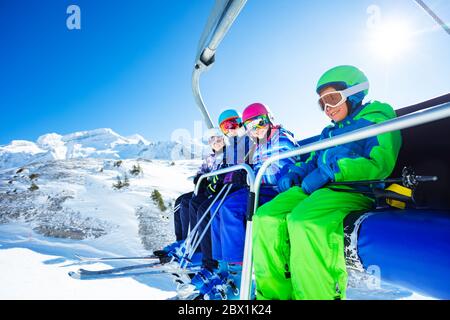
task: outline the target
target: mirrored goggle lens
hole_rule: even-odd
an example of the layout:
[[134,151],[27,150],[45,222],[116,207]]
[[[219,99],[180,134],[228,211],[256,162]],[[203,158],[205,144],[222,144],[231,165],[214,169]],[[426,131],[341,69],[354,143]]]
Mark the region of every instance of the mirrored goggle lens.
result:
[[335,107],[341,103],[344,100],[343,97],[340,92],[332,92],[324,95],[319,98],[318,103],[322,110],[324,110],[326,105],[330,106],[331,107]]
[[223,140],[223,137],[219,136],[213,136],[215,137],[210,137],[208,140],[209,144],[220,142],[224,141]]
[[228,120],[223,122],[222,122],[220,126],[222,130],[223,131],[227,131],[232,129],[236,129],[239,128],[239,123],[235,120]]
[[244,123],[245,127],[249,130],[261,129],[268,125],[270,122],[267,116],[262,116],[257,118],[251,119],[249,120]]

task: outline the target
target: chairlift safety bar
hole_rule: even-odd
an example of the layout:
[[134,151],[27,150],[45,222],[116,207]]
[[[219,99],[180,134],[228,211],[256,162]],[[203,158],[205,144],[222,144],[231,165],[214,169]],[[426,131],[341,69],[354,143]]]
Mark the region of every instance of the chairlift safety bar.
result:
[[255,175],[252,169],[249,165],[245,164],[239,164],[226,168],[217,170],[200,176],[195,187],[194,194],[197,195],[201,184],[201,181],[206,178],[223,174],[229,173],[235,171],[241,170],[245,170],[247,173],[247,181],[250,188],[250,192],[254,192],[255,179]]

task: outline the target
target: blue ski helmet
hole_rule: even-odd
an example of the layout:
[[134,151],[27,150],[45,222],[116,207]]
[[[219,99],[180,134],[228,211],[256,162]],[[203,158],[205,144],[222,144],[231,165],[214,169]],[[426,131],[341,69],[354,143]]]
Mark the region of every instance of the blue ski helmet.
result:
[[239,124],[241,124],[241,118],[239,114],[236,110],[232,109],[228,109],[224,111],[219,115],[218,123],[219,125],[223,122],[230,119],[236,119]]

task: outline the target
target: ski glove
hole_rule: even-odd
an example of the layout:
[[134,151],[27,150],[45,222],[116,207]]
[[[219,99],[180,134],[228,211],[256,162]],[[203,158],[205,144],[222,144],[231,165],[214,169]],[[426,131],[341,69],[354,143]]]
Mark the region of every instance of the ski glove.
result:
[[208,196],[212,196],[216,194],[216,185],[211,183],[206,187],[205,191]]
[[292,186],[301,184],[301,176],[294,172],[288,172],[279,179],[277,183],[278,189],[280,193],[285,191],[291,188]]
[[230,173],[225,174],[225,176],[223,180],[224,185],[225,184],[229,184],[232,183],[233,173],[234,172],[230,172]]
[[194,185],[196,185],[201,175],[202,174],[198,174],[194,177],[193,181]]
[[229,184],[231,183],[237,185],[246,185],[247,183],[246,173],[244,172],[238,171],[234,171],[236,172],[232,172],[228,173],[225,175],[223,183],[225,184]]
[[296,173],[300,178],[301,180],[305,170],[295,164],[286,164],[285,167],[284,165],[280,171],[280,173],[282,176],[290,172]]
[[212,182],[208,184],[205,190],[206,190],[206,194],[209,196],[213,196],[214,195],[219,191],[220,191],[223,186],[223,184],[219,177],[215,176]]
[[[208,179],[202,179],[201,183],[199,187],[199,191],[202,193],[206,192],[206,190],[208,186]],[[194,179],[194,185],[197,185],[199,179],[201,175],[199,173]],[[194,194],[193,197],[195,196]]]
[[316,169],[306,176],[301,185],[302,189],[306,194],[310,194],[327,184],[327,183],[331,181],[331,179],[324,171],[319,168],[316,168]]

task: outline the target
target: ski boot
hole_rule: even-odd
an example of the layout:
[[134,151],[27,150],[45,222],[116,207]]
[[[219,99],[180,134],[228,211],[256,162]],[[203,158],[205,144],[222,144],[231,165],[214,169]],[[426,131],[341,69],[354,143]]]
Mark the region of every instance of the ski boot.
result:
[[191,281],[191,285],[193,285],[196,289],[197,290],[203,294],[204,293],[208,291],[213,285],[214,279],[218,277],[217,276],[215,272],[206,268],[204,268],[197,272]]
[[222,278],[215,272],[207,268],[203,268],[195,274],[189,282],[185,282],[177,281],[179,284],[177,288],[178,295],[184,295],[187,293],[191,294],[197,292],[199,296],[203,297],[205,293],[209,292],[215,285],[222,283]]
[[234,280],[232,275],[228,272],[224,271],[226,272],[221,272],[217,274],[217,278],[212,281],[214,284],[209,291],[204,293],[204,300],[234,300],[239,299],[239,289]]
[[217,281],[215,285],[209,291],[204,294],[204,300],[237,300],[240,298],[239,294],[240,292],[238,287],[232,278],[228,275],[222,274],[219,281]]
[[228,276],[227,280],[228,292],[228,296],[230,300],[235,300],[240,298],[239,296],[240,292],[239,288],[241,283],[242,269],[242,265],[240,264],[229,263],[228,266]]
[[227,286],[225,283],[221,283],[216,285],[208,292],[203,295],[203,299],[206,300],[227,300],[228,298],[226,291],[227,293]]
[[233,264],[222,261],[219,261],[219,269],[217,272],[218,278],[215,282],[214,286],[207,292],[204,293],[204,300],[236,300],[240,298],[240,292],[239,288],[240,284],[242,269],[242,265],[238,264]]

